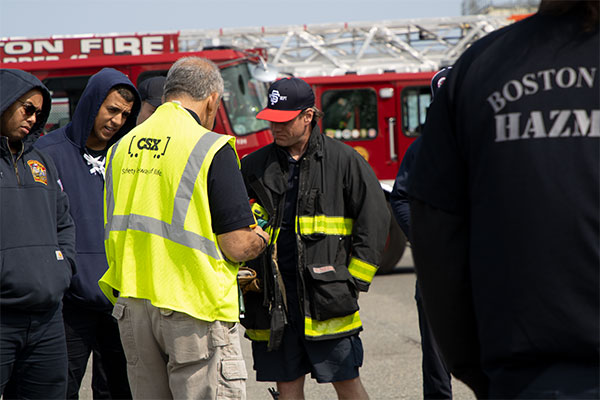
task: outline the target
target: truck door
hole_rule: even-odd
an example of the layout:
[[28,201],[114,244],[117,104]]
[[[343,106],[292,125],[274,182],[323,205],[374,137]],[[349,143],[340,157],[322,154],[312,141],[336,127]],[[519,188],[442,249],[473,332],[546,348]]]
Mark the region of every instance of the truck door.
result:
[[397,137],[398,149],[401,159],[408,148],[415,138],[421,135],[425,122],[429,106],[431,102],[431,96],[430,87],[424,84],[420,85],[411,82],[410,86],[402,87],[399,95],[399,99],[398,103],[399,107],[397,115],[401,116],[398,122]]
[[324,113],[322,124],[322,131],[329,136],[343,141],[354,148],[367,160],[374,170],[377,177],[381,180],[393,179],[398,169],[398,162],[397,151],[391,151],[395,148],[394,139],[394,133],[396,129],[395,113],[397,108],[395,96],[382,98],[380,91],[387,86],[383,83],[374,82],[373,84],[355,85],[351,87],[338,85],[319,85],[314,87],[317,98],[317,105]]

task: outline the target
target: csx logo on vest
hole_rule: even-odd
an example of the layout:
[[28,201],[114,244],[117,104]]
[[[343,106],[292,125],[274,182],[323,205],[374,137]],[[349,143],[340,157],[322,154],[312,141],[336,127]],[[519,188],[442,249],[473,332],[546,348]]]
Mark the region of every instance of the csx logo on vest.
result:
[[162,139],[153,138],[147,137],[141,137],[133,136],[129,145],[128,154],[132,157],[138,157],[141,151],[147,151],[154,152],[153,157],[158,159],[165,154],[171,137],[166,137],[166,140]]

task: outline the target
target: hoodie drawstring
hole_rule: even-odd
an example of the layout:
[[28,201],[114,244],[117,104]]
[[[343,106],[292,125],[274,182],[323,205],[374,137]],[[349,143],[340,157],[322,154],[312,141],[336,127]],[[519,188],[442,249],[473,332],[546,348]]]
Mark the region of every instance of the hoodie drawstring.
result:
[[99,173],[102,177],[104,181],[105,178],[105,156],[101,155],[97,157],[94,157],[89,154],[85,153],[84,152],[83,157],[92,168],[90,170],[90,174],[95,174]]

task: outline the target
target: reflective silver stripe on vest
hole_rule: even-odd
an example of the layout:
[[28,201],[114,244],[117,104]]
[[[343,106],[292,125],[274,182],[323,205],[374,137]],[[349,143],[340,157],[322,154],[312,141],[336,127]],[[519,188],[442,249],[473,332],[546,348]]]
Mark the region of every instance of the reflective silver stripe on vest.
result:
[[113,216],[110,229],[112,231],[119,231],[134,230],[156,235],[190,248],[198,250],[218,260],[223,259],[220,253],[217,249],[214,242],[195,233],[183,230],[180,228],[154,218],[133,214],[128,215],[121,215]]
[[105,229],[105,240],[108,239],[110,231],[123,231],[130,229],[156,235],[190,248],[198,250],[218,260],[222,259],[221,255],[213,241],[195,233],[184,230],[184,224],[191,200],[196,180],[208,152],[212,146],[221,136],[212,132],[207,132],[197,142],[188,159],[179,183],[175,197],[171,224],[155,218],[133,214],[127,215],[114,215],[114,195],[112,183],[112,162],[118,143],[114,146],[109,163],[111,167],[107,172],[106,177],[107,193],[106,197],[107,207],[107,225]]
[[191,200],[197,178],[205,158],[212,145],[219,139],[219,135],[212,132],[207,132],[197,142],[189,157],[185,167],[175,196],[172,220],[170,224],[183,230],[185,220]]

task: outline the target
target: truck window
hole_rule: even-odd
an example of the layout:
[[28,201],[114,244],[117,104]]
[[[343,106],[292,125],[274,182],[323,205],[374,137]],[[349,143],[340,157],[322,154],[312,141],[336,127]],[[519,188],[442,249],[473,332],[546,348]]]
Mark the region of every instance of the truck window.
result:
[[53,93],[52,98],[52,104],[51,111],[45,126],[45,132],[47,133],[62,127],[64,126],[71,120],[69,110],[69,99],[66,97],[55,97]]
[[420,135],[426,119],[427,110],[431,101],[431,94],[428,86],[422,86],[418,87],[413,87],[405,88],[402,92],[401,98],[402,106],[402,128],[404,135],[411,137],[415,137]]
[[321,104],[324,112],[323,123],[323,130],[328,136],[345,141],[371,139],[377,136],[377,96],[375,91],[371,89],[354,89],[352,90],[328,90],[324,92],[321,98]]
[[90,76],[77,76],[73,77],[47,78],[43,82],[50,91],[52,99],[52,108],[44,131],[48,132],[57,129],[67,124],[71,119],[73,113]]
[[239,64],[221,69],[221,74],[224,80],[224,88],[223,103],[229,119],[229,121],[234,133],[238,136],[243,136],[263,130],[268,129],[270,124],[266,121],[256,119],[256,114],[266,106],[267,92],[266,84],[255,79],[251,76],[248,63],[241,63]]

